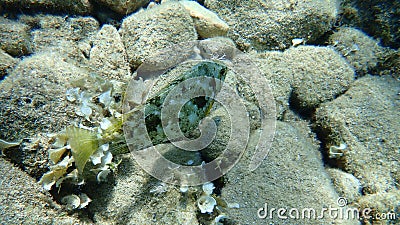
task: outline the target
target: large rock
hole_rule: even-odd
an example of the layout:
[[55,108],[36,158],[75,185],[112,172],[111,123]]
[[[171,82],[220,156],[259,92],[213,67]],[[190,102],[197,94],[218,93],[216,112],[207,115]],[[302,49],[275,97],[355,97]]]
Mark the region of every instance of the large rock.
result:
[[69,1],[61,0],[43,0],[39,1],[35,0],[0,0],[0,4],[3,6],[5,10],[12,11],[17,11],[18,13],[43,11],[50,12],[58,13],[62,12],[65,13],[85,15],[90,13],[92,10],[92,6],[89,0],[67,0]]
[[197,36],[192,19],[189,14],[181,4],[176,2],[167,2],[167,3],[155,6],[150,9],[144,10],[127,17],[123,22],[119,31],[122,37],[123,42],[126,48],[130,65],[135,68],[141,64],[145,58],[166,47],[172,44],[189,41],[196,40]]
[[95,68],[97,68],[99,74],[103,77],[108,79],[112,79],[122,81],[129,81],[130,75],[130,69],[125,49],[120,36],[116,28],[110,25],[104,25],[93,40],[93,46],[90,51],[90,58],[89,63]]
[[275,100],[277,109],[277,118],[282,119],[289,109],[289,102],[292,108],[297,110],[302,113],[308,113],[313,109],[323,102],[329,101],[347,90],[349,86],[354,79],[354,71],[342,57],[330,48],[325,47],[303,46],[287,49],[285,52],[269,51],[261,53],[253,54],[253,59],[270,83]]
[[322,104],[320,108],[317,109],[316,114],[317,129],[323,139],[326,151],[325,155],[331,158],[331,163],[336,166],[353,175],[360,180],[364,193],[368,194],[388,191],[396,187],[400,178],[399,162],[400,156],[399,148],[400,116],[398,95],[399,91],[399,81],[389,76],[378,77],[366,76],[355,81],[350,89],[334,101]]
[[19,61],[18,59],[14,58],[2,50],[0,48],[0,80],[2,80],[2,78],[10,72]]
[[185,8],[185,9],[189,11],[191,17],[193,18],[196,30],[200,37],[205,38],[203,39],[219,36],[225,36],[229,30],[229,26],[222,20],[213,12],[205,8],[198,3],[194,1],[182,1],[180,2]]
[[328,168],[327,171],[331,178],[336,191],[339,195],[339,196],[347,199],[348,203],[353,203],[361,197],[361,193],[362,189],[360,181],[355,177],[351,174],[345,172],[335,168]]
[[338,96],[346,91],[354,79],[354,71],[348,63],[338,54],[333,49],[325,47],[304,46],[300,46],[295,48],[291,48],[283,53],[289,68],[292,73],[293,79],[292,83],[293,91],[293,95],[291,100],[294,108],[301,112],[310,110],[315,108],[320,104],[331,100]]
[[281,120],[285,114],[289,109],[289,103],[290,95],[292,90],[293,76],[291,71],[288,65],[283,53],[278,51],[267,51],[267,52],[255,54],[253,58],[254,61],[267,79],[270,83],[270,84],[276,105],[276,113],[277,119]]
[[231,30],[229,36],[243,49],[253,48],[259,50],[285,49],[292,44],[292,39],[299,38],[303,38],[309,41],[314,41],[331,28],[337,13],[338,5],[336,0],[308,1],[309,0],[293,1],[280,0],[274,1],[264,1],[260,0],[242,1],[218,0],[205,0],[205,6],[219,15],[229,26]]
[[3,224],[89,224],[88,219],[84,220],[80,220],[73,216],[69,216],[59,210],[61,207],[53,201],[48,193],[43,193],[41,187],[37,184],[36,180],[30,177],[19,169],[15,167],[10,163],[2,158],[0,158],[0,175],[1,179],[0,186],[0,223]]
[[[325,206],[337,207],[337,202],[338,196],[331,183],[330,179],[323,166],[318,148],[314,141],[305,137],[302,130],[283,122],[277,122],[275,138],[267,158],[262,163],[255,171],[249,171],[249,161],[253,154],[257,138],[257,133],[251,137],[248,148],[239,162],[233,169],[226,174],[224,179],[226,182],[221,191],[221,198],[230,204],[237,203],[240,207],[227,209],[229,219],[239,224],[280,224],[284,222],[288,224],[296,224],[300,221],[289,217],[284,220],[278,217],[276,210],[272,213],[272,219],[269,215],[271,209],[286,208],[286,210],[293,208],[298,209],[300,213],[305,208],[311,208],[317,211],[317,215]],[[307,224],[327,224],[331,223],[348,224],[357,224],[357,221],[344,221],[332,219],[327,216],[321,220],[307,219]],[[258,217],[258,210],[263,207],[267,204],[268,209],[260,211],[261,216],[266,215],[263,219]],[[285,216],[289,215],[287,210]]]
[[41,52],[50,50],[60,52],[81,62],[84,57],[84,51],[80,49],[80,44],[95,36],[99,28],[99,24],[93,17],[77,17],[67,18],[59,16],[47,15],[40,15],[36,16],[26,16],[19,19],[38,28],[31,32],[32,38],[32,48],[34,52]]
[[[92,215],[95,222],[102,224],[113,224],[117,223],[130,224],[198,224],[196,216],[197,207],[195,202],[196,198],[193,192],[183,193],[179,192],[179,187],[168,185],[150,177],[137,163],[131,154],[121,155],[121,164],[116,175],[113,184],[109,183],[96,188],[96,190],[90,188],[87,193],[93,200],[89,206],[89,210]],[[165,149],[159,149],[163,152]]]
[[343,27],[329,37],[329,43],[354,67],[358,74],[360,76],[364,75],[369,72],[376,67],[380,59],[383,55],[385,53],[385,49],[379,45],[379,43],[361,31],[354,28],[347,27]]
[[394,49],[398,49],[400,46],[400,24],[398,23],[399,19],[399,10],[400,5],[398,1],[372,0],[345,0],[341,2],[342,8],[341,22],[346,26],[357,27],[365,31],[368,35],[380,40],[381,44],[384,46],[388,46]]
[[75,113],[75,107],[64,100],[64,97],[70,81],[74,80],[87,75],[87,71],[66,62],[64,57],[54,53],[42,53],[26,58],[18,64],[14,70],[0,84],[0,117],[3,118],[0,122],[0,139],[4,139],[10,141],[33,136],[38,133],[58,132],[66,126],[74,122],[77,117]]
[[362,223],[370,225],[371,224],[398,224],[399,220],[398,216],[400,213],[399,207],[400,203],[400,190],[394,189],[388,192],[372,194],[364,196],[358,201],[358,204],[360,211],[367,210],[369,218],[362,218]]
[[399,80],[400,78],[400,51],[398,50],[396,50],[386,55],[384,63],[383,61],[378,68],[377,74],[382,75],[390,75]]
[[121,15],[128,15],[142,7],[146,5],[151,1],[149,0],[117,0],[119,1],[111,0],[96,0],[96,1],[105,6],[116,12]]
[[316,107],[322,103],[330,101],[339,96],[347,90],[353,82],[355,75],[352,67],[335,51],[327,47],[299,46],[295,48],[291,48],[283,53],[270,51],[254,54],[253,59],[270,82],[271,80],[271,85],[277,107],[277,118],[282,119],[286,112],[289,112],[289,99],[292,108],[305,115],[310,115]]
[[31,53],[30,36],[29,34],[30,28],[28,25],[11,20],[6,18],[0,17],[0,37],[1,41],[0,44],[0,48],[9,54],[13,56],[19,56],[26,55]]

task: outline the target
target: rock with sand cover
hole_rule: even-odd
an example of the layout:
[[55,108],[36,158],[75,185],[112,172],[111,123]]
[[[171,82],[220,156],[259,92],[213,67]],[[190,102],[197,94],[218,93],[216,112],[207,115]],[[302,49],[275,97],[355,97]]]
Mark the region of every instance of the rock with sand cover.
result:
[[389,76],[377,77],[368,75],[361,78],[354,82],[352,86],[347,92],[331,102],[324,103],[316,112],[316,124],[325,145],[326,156],[331,158],[331,162],[343,170],[353,175],[360,180],[363,189],[363,193],[369,194],[387,191],[396,188],[400,179],[399,161],[400,157],[399,146],[400,121],[399,100],[399,81]]
[[205,0],[205,7],[216,13],[228,24],[231,30],[229,35],[238,45],[242,49],[246,49],[253,48],[257,50],[270,50],[285,49],[292,45],[292,40],[296,38],[302,38],[308,41],[314,41],[331,28],[335,20],[338,9],[338,5],[336,0],[308,1],[309,0],[293,1],[280,0],[274,1],[253,0],[247,1],[215,0]]
[[126,49],[130,66],[136,68],[148,57],[160,50],[170,45],[187,41],[197,40],[197,34],[194,27],[193,21],[189,13],[180,3],[174,2],[167,2],[167,3],[155,6],[149,9],[144,10],[134,14],[124,19],[119,31]]

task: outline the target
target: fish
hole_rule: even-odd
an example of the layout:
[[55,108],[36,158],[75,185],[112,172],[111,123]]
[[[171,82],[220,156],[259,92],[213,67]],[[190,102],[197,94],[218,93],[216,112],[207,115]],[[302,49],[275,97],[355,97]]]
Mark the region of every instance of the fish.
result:
[[[198,123],[208,115],[213,106],[215,97],[221,89],[224,80],[228,71],[228,67],[221,63],[209,60],[198,62],[192,66],[181,72],[171,69],[156,77],[155,79],[145,92],[145,96],[139,105],[137,105],[138,101],[124,114],[124,131],[127,145],[131,151],[143,150],[152,146],[173,141],[178,141],[183,138],[193,138],[199,135]],[[131,89],[137,89],[146,86],[146,82],[139,78],[138,82],[135,82]]]
[[[208,115],[214,103],[214,98],[221,89],[222,83],[225,79],[228,69],[226,65],[212,61],[203,61],[193,66],[190,70],[177,77],[171,82],[156,93],[150,95],[145,104],[145,113],[144,113],[147,132],[153,144],[155,145],[169,141],[165,132],[165,128],[168,129],[169,125],[175,122],[179,122],[179,128],[186,138],[195,138],[193,134],[198,126],[200,121]],[[178,118],[174,118],[174,114],[161,110],[167,106],[174,108],[180,107]],[[190,99],[186,97],[191,95],[198,96]],[[162,113],[168,113],[162,118]],[[171,97],[167,95],[173,94]],[[167,125],[167,128],[162,125]],[[164,119],[163,124],[161,120]]]

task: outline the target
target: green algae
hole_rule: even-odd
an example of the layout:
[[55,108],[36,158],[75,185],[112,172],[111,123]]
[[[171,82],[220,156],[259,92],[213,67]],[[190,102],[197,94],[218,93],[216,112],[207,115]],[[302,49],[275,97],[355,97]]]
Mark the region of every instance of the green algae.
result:
[[83,173],[84,168],[91,155],[98,149],[99,145],[97,137],[95,133],[81,128],[71,126],[66,128],[66,134],[69,138],[68,141],[71,147],[73,157],[75,161],[75,165],[80,173]]

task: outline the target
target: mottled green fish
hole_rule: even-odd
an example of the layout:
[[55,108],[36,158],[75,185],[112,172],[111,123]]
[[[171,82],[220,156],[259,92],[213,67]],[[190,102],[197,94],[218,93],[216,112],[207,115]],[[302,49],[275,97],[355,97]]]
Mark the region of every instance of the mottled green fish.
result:
[[[179,119],[179,128],[186,137],[190,137],[192,132],[197,128],[200,121],[207,116],[214,102],[213,98],[214,98],[221,88],[221,82],[224,81],[227,71],[227,66],[211,61],[205,61],[197,64],[188,71],[178,77],[148,99],[145,104],[145,118],[146,128],[153,145],[159,144],[167,141],[168,140],[164,132],[161,120],[162,107],[164,102],[169,99],[168,104],[176,104],[176,107],[181,107],[179,113],[179,118],[174,118],[169,115],[164,115],[164,124],[169,124]],[[187,101],[181,102],[175,96],[170,99],[167,97],[174,88],[180,88],[178,94],[181,94],[183,99],[189,95],[196,93],[204,96],[195,97]]]

